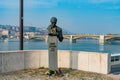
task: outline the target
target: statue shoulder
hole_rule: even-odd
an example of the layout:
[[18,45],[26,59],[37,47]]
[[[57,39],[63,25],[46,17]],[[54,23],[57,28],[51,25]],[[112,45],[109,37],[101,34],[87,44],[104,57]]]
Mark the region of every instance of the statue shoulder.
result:
[[51,25],[50,24],[47,28],[49,31],[51,29]]
[[57,30],[59,31],[63,31],[61,30],[63,29],[57,26]]

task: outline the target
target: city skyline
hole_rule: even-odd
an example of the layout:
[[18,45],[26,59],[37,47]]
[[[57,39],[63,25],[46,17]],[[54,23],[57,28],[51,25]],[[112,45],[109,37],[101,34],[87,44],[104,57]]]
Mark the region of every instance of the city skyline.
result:
[[[93,33],[104,34],[111,33],[120,34],[119,30],[120,28],[120,6],[120,0],[24,0],[24,24],[25,26],[28,25],[39,27],[46,27],[50,24],[49,19],[53,16],[57,17],[58,18],[58,22],[57,25],[71,32],[76,33]],[[0,24],[16,25],[19,26],[19,0],[5,0],[0,2]]]

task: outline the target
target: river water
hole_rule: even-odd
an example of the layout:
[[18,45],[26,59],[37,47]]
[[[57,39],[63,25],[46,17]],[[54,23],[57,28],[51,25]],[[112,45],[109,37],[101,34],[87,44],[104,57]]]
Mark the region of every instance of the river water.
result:
[[[58,44],[58,49],[63,50],[67,50],[82,51],[97,52],[112,53],[120,53],[120,43],[119,45],[109,44],[100,45],[98,41],[99,40],[79,40],[75,43],[69,43],[69,41],[65,41],[61,43]],[[37,50],[48,49],[47,43],[43,41],[38,41],[40,42],[24,42],[24,50]],[[19,41],[11,41],[7,42],[0,42],[0,51],[6,51],[19,50]]]

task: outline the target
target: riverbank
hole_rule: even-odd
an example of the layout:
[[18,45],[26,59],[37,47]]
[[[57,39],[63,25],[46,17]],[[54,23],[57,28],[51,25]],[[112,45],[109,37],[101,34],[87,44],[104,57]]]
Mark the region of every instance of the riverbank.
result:
[[116,80],[109,77],[107,76],[109,75],[105,75],[96,73],[81,71],[79,70],[65,69],[61,69],[63,74],[63,76],[59,76],[55,75],[49,77],[47,74],[48,73],[48,69],[44,68],[41,68],[37,69],[30,69],[18,71],[13,72],[5,73],[0,74],[0,80]]

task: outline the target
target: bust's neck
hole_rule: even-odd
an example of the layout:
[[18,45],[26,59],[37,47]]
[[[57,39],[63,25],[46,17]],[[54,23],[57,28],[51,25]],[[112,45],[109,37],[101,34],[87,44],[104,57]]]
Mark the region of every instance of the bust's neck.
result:
[[56,28],[56,25],[51,25],[51,28]]

